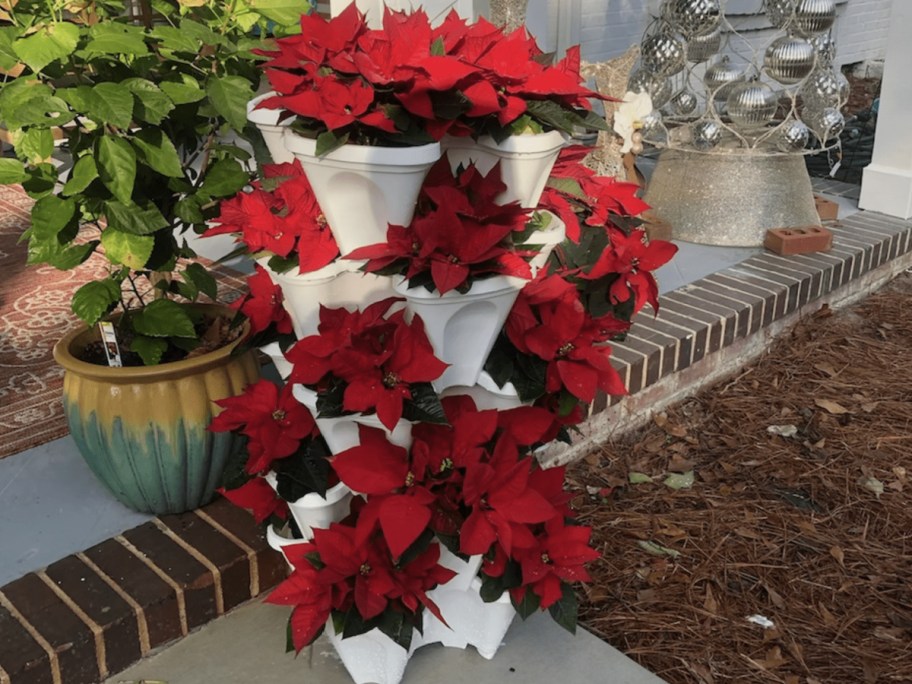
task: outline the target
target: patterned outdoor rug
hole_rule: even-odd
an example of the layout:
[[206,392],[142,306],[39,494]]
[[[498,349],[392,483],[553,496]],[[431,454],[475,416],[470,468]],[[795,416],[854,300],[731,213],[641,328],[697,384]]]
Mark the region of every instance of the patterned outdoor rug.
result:
[[[64,371],[53,361],[52,349],[57,340],[70,330],[78,326],[79,322],[70,310],[70,296],[81,285],[104,271],[102,258],[92,258],[77,269],[65,272],[48,266],[32,267],[26,265],[27,244],[17,242],[28,226],[32,200],[18,187],[0,185],[0,459],[62,436],[68,433],[60,398]],[[242,274],[222,267],[217,274],[222,301],[234,300],[244,283]]]

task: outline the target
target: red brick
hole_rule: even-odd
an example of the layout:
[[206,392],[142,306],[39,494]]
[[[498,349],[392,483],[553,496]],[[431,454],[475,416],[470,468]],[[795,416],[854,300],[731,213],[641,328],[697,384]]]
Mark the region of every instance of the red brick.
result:
[[805,226],[807,227],[770,229],[767,233],[763,246],[775,253],[784,256],[828,251],[832,248],[833,233],[822,226]]

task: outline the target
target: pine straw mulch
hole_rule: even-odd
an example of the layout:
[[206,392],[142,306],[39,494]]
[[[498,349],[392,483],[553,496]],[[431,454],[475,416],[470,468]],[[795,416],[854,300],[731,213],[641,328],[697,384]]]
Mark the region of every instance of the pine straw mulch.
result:
[[[605,447],[569,469],[583,523],[592,525],[603,559],[593,564],[593,580],[581,607],[581,623],[670,683],[767,682],[802,684],[912,682],[912,483],[908,478],[912,445],[912,274],[907,272],[851,309],[835,313],[823,309],[774,343],[766,356],[729,379],[672,408],[639,433]],[[746,619],[762,615],[775,625],[765,628]],[[798,433],[790,438],[768,432],[771,425],[787,434],[794,425]]]

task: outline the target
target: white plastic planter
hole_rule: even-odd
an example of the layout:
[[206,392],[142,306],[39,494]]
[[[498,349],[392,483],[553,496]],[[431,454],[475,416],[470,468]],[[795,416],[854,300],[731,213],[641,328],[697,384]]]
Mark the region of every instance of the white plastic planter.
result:
[[472,398],[478,410],[508,410],[531,404],[533,402],[522,402],[513,384],[508,382],[501,389],[486,371],[480,371],[476,386],[468,387],[457,386],[449,388],[442,393],[441,397],[460,395],[466,395]]
[[424,323],[428,337],[437,357],[450,365],[440,378],[432,383],[438,393],[455,385],[471,387],[475,384],[491,350],[521,289],[527,281],[517,277],[497,276],[476,281],[465,294],[450,291],[443,295],[422,287],[409,289],[407,281],[400,277],[394,289],[407,299],[406,308],[410,315],[419,315]]
[[472,161],[482,173],[486,174],[500,161],[501,176],[508,189],[496,199],[500,204],[518,200],[522,206],[528,208],[537,207],[551,170],[562,148],[566,142],[566,137],[556,130],[547,133],[514,135],[499,143],[489,136],[482,136],[476,141],[469,137],[446,136],[440,143],[447,155],[454,173],[460,164],[465,167]]
[[288,118],[283,121],[279,122],[280,110],[264,109],[256,109],[257,105],[264,100],[275,95],[272,91],[255,98],[247,103],[247,119],[257,127],[261,134],[272,158],[275,163],[290,163],[294,161],[294,155],[285,147],[284,138],[285,129],[292,123],[293,117]]
[[285,559],[286,565],[289,573],[293,571],[294,567],[285,554],[284,547],[304,542],[305,540],[282,536],[274,528],[270,523],[266,528],[266,539],[269,546],[274,550],[282,554]]
[[539,251],[537,255],[530,260],[530,265],[534,273],[545,266],[547,261],[555,247],[563,242],[566,238],[566,224],[556,215],[551,212],[544,212],[550,214],[551,220],[547,229],[536,231],[530,236],[525,244],[538,247]]
[[259,348],[261,352],[270,358],[282,380],[286,381],[293,367],[291,363],[285,357],[278,342],[273,342]]
[[[331,523],[339,522],[349,515],[353,492],[347,486],[340,482],[327,490],[325,498],[316,493],[310,493],[293,502],[287,502],[290,510],[305,540],[313,539],[313,528],[324,529],[329,527]],[[277,482],[275,474],[271,472],[264,476],[268,483],[277,491]]]
[[401,418],[391,432],[380,421],[376,414],[365,415],[355,414],[331,418],[317,418],[317,393],[297,383],[293,389],[293,395],[301,403],[310,410],[321,433],[331,452],[335,455],[360,444],[359,426],[363,425],[382,430],[386,433],[390,442],[398,446],[409,449],[412,443],[412,423]]
[[427,610],[424,616],[423,644],[440,643],[446,647],[465,648],[470,645],[475,647],[480,655],[487,659],[493,658],[500,646],[516,614],[508,593],[504,593],[496,602],[485,603],[480,596],[481,580],[475,577],[467,590],[455,589],[448,583],[428,592],[428,596],[435,602],[447,624],[442,623]]
[[393,148],[346,144],[321,157],[315,155],[316,141],[286,130],[285,145],[301,163],[314,191],[317,200],[326,217],[343,256],[359,247],[386,241],[388,224],[407,226],[411,221],[420,189],[428,170],[441,156],[440,143],[434,143],[422,146]]
[[336,650],[345,667],[355,684],[398,684],[401,680],[412,652],[421,645],[420,634],[413,632],[412,647],[407,651],[393,641],[378,629],[373,629],[363,634],[344,639],[335,633],[331,618],[326,625],[325,634]]
[[268,267],[268,259],[259,259],[258,263],[266,269],[274,283],[282,289],[285,307],[291,318],[296,336],[300,339],[318,332],[320,305],[330,308],[348,307],[362,309],[373,303],[396,295],[391,277],[362,272],[358,270],[363,262],[338,260],[314,272],[301,274],[297,267],[286,273],[279,274]]

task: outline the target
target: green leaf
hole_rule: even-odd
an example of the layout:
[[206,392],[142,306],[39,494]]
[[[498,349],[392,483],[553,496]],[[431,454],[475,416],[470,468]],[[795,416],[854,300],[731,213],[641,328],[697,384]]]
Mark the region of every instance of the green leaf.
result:
[[141,357],[145,365],[157,365],[161,360],[163,354],[168,346],[167,340],[160,338],[137,335],[130,341],[130,349]]
[[433,56],[444,56],[446,53],[445,42],[443,36],[439,36],[431,45],[430,50],[430,54]]
[[64,22],[48,24],[40,27],[36,32],[26,37],[16,40],[13,45],[13,49],[21,61],[31,68],[33,72],[39,72],[45,67],[53,62],[66,59],[75,51],[78,43],[80,30],[75,24]]
[[694,483],[694,471],[691,470],[684,473],[670,473],[663,482],[664,485],[672,489],[687,489],[692,487]]
[[379,629],[397,644],[407,651],[410,649],[414,629],[412,625],[406,618],[404,613],[388,610],[380,615]]
[[53,254],[49,255],[45,260],[48,264],[62,271],[68,271],[85,262],[91,255],[99,243],[98,239],[83,244],[64,246],[58,244],[59,248],[54,250]]
[[134,314],[134,327],[137,332],[143,335],[155,337],[172,337],[195,338],[196,334],[193,322],[186,307],[167,299],[157,299],[150,303]]
[[192,39],[197,42],[196,52],[198,52],[203,45],[214,46],[218,46],[223,44],[227,41],[223,36],[217,33],[204,24],[185,18],[180,23],[180,31]]
[[284,26],[291,26],[300,21],[301,15],[308,13],[312,6],[308,0],[250,0],[249,4],[252,9],[268,19]]
[[175,106],[170,97],[160,88],[149,80],[141,78],[132,78],[122,81],[120,85],[127,88],[137,99],[134,110],[134,116],[138,119],[157,126]]
[[176,105],[193,103],[203,99],[207,95],[197,81],[188,75],[181,74],[182,82],[168,81],[159,82],[160,89],[165,92]]
[[628,473],[628,482],[631,484],[639,484],[650,483],[653,481],[651,476],[644,473],[632,471]]
[[57,184],[58,174],[56,167],[50,163],[45,163],[25,169],[29,177],[21,184],[32,199],[38,199],[54,191]]
[[217,280],[200,263],[191,263],[183,272],[184,279],[194,284],[198,290],[214,301],[217,299]]
[[49,195],[40,199],[33,205],[31,213],[31,235],[40,240],[56,239],[59,233],[75,218],[76,204],[73,199],[61,199],[53,195]]
[[85,85],[80,85],[74,87],[58,89],[56,94],[77,111],[84,114],[89,114],[93,108],[92,87]]
[[540,606],[540,598],[528,587],[520,603],[513,599],[513,605],[521,619],[525,620],[539,610]]
[[0,158],[0,184],[8,184],[21,183],[28,177],[22,162],[16,159],[6,158]]
[[175,208],[175,216],[185,223],[189,224],[204,223],[205,219],[200,206],[200,201],[194,194],[183,198],[176,203]]
[[184,173],[179,155],[172,141],[158,128],[144,128],[136,133],[132,141],[138,152],[141,161],[151,168],[164,176],[182,178]]
[[[49,128],[71,121],[75,117],[64,100],[54,95],[49,87],[23,75],[0,88],[0,117],[4,122],[6,129],[13,130],[33,126]],[[61,89],[61,94],[66,89]]]
[[412,398],[404,402],[402,417],[409,421],[442,424],[447,424],[448,422],[438,396],[430,383],[416,383],[411,386]]
[[201,45],[188,34],[175,27],[167,26],[157,26],[151,31],[151,35],[160,42],[161,47],[167,50],[192,54],[198,54]]
[[664,546],[652,541],[641,540],[636,543],[639,547],[648,553],[655,556],[668,556],[675,559],[681,555],[679,551]]
[[98,171],[94,157],[90,154],[86,154],[78,159],[75,164],[67,181],[62,190],[63,196],[70,196],[83,192],[98,176]]
[[121,289],[117,282],[109,278],[102,280],[91,281],[82,286],[74,293],[71,304],[72,312],[91,328],[116,305],[121,296]]
[[128,129],[132,121],[134,99],[130,91],[119,84],[104,82],[93,86],[88,102],[90,106],[88,113],[90,117],[102,123],[109,124],[121,129]]
[[550,177],[547,182],[547,186],[565,194],[580,198],[585,200],[586,196],[578,180],[571,178],[558,178]]
[[249,81],[241,76],[230,75],[221,77],[215,76],[210,77],[206,85],[206,91],[212,105],[219,114],[226,119],[230,126],[238,132],[242,132],[247,122],[246,104],[254,96],[253,89]]
[[127,204],[117,201],[106,201],[105,206],[105,211],[109,227],[121,232],[136,235],[149,235],[169,225],[168,221],[153,204],[147,203],[144,207],[136,204]]
[[548,609],[550,614],[556,623],[572,634],[576,633],[578,610],[578,601],[573,589],[568,583],[562,583],[562,598],[553,604]]
[[138,270],[144,267],[152,253],[154,242],[154,238],[150,236],[139,236],[117,230],[110,226],[102,232],[101,241],[108,259],[114,263],[124,265],[131,269]]
[[50,159],[54,149],[54,141],[52,131],[47,128],[31,128],[26,131],[19,131],[12,133],[11,137],[18,157],[30,163],[36,164]]
[[222,159],[209,167],[199,192],[209,198],[218,198],[232,196],[244,187],[250,180],[249,175],[237,161],[232,159]]
[[149,51],[143,36],[143,30],[138,27],[111,21],[97,23],[89,29],[89,34],[91,39],[85,47],[86,51],[108,54],[146,55]]
[[124,139],[112,136],[103,136],[97,141],[96,160],[101,180],[111,193],[122,202],[130,204],[136,176],[136,155],[131,145]]
[[341,136],[337,136],[333,131],[326,131],[317,136],[315,154],[318,158],[329,153],[345,144],[349,138],[348,132]]
[[16,26],[4,26],[0,28],[0,68],[7,70],[11,70],[19,63],[19,59],[14,50],[13,45],[13,41],[20,36],[21,32],[20,28]]

